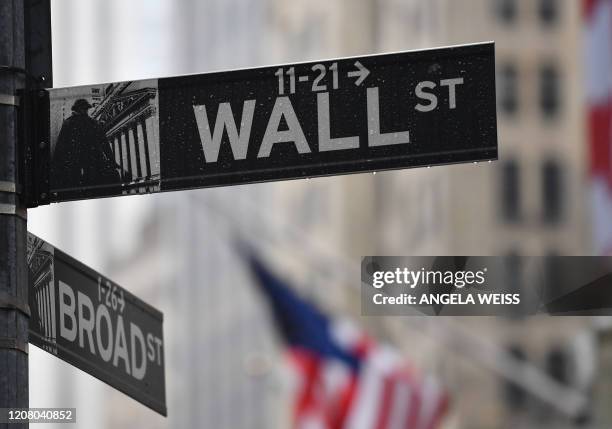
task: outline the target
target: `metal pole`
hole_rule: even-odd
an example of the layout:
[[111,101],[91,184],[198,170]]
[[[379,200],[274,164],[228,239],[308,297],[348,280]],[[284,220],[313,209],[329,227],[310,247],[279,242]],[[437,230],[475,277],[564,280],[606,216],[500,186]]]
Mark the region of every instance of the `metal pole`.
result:
[[[28,326],[29,320],[26,257],[26,236],[27,232],[26,211],[18,196],[21,191],[19,153],[20,149],[17,142],[19,132],[18,123],[18,107],[19,101],[15,92],[25,86],[25,76],[17,70],[25,68],[24,37],[24,0],[1,0],[0,5],[0,66],[8,66],[0,69],[0,408],[28,408]],[[11,428],[28,428],[27,424],[10,424]],[[9,424],[0,424],[0,428],[9,428]]]

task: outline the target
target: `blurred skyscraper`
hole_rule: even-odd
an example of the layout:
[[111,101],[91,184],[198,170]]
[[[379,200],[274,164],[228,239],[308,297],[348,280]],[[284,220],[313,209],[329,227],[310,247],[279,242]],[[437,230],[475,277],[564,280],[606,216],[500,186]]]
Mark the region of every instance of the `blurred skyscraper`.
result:
[[[422,47],[492,40],[496,41],[499,161],[488,165],[467,165],[379,175],[383,212],[379,218],[381,247],[388,254],[416,254],[501,255],[507,257],[511,286],[519,290],[528,286],[536,273],[520,263],[520,255],[592,255],[586,180],[587,148],[585,137],[581,53],[581,3],[571,0],[475,0],[460,2],[451,0],[413,1],[381,0],[379,47],[382,51],[404,49],[406,40],[414,40]],[[588,385],[594,366],[592,337],[586,332],[586,342],[578,339],[589,325],[588,319],[555,319],[518,320],[492,319],[486,323],[465,321],[475,335],[490,339],[518,358],[533,362],[562,384],[582,389]],[[459,427],[574,427],[575,422],[566,419],[535,402],[518,387],[481,369],[473,370],[442,357],[439,361],[455,384]],[[479,404],[476,410],[469,404]]]
[[[520,255],[583,255],[593,253],[586,176],[587,167],[581,60],[582,19],[580,2],[569,0],[473,0],[460,2],[452,0],[373,0],[353,2],[276,2],[275,12],[284,37],[277,40],[292,61],[293,43],[315,40],[323,57],[423,48],[491,40],[496,41],[500,160],[490,164],[453,166],[316,180],[326,184],[326,191],[336,196],[327,211],[338,215],[323,222],[338,236],[342,254],[354,262],[364,255],[505,255],[513,288],[526,288],[537,273],[520,264]],[[458,427],[567,427],[588,424],[588,417],[577,422],[567,419],[498,374],[471,360],[469,353],[459,353],[450,359],[441,342],[419,333],[410,319],[389,318],[382,320],[363,319],[371,329],[401,344],[408,354],[426,366],[443,370],[456,390],[455,422]],[[584,318],[546,319],[519,320],[492,319],[483,324],[482,319],[456,321],[467,326],[473,337],[487,339],[516,359],[533,363],[557,382],[579,391],[590,392],[595,360],[590,321]],[[341,306],[359,312],[359,296],[353,291],[354,279],[339,295]],[[313,182],[283,187],[295,202],[301,198],[296,189],[312,187]],[[313,293],[325,302],[330,288],[317,292],[316,286]],[[299,54],[310,52],[302,47]]]

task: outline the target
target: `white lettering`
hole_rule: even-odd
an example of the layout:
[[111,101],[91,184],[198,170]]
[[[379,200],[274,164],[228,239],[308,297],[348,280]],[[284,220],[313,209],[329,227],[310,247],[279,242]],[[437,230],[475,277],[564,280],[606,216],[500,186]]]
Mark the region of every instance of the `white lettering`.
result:
[[319,152],[359,148],[359,136],[336,138],[330,138],[330,110],[329,93],[327,92],[317,94],[318,122]]
[[[60,280],[59,283],[59,306],[60,328],[60,335],[68,341],[72,342],[76,339],[77,333],[77,323],[75,315],[75,297],[72,289],[66,284]],[[70,321],[71,328],[66,328],[66,315]],[[69,298],[69,303],[65,303],[65,297]]]
[[456,85],[460,85],[464,83],[464,78],[455,78],[453,79],[449,79],[441,80],[440,83],[441,86],[449,86],[449,109],[456,109]]
[[113,365],[118,368],[118,362],[120,358],[124,360],[125,368],[127,374],[130,374],[129,359],[126,341],[126,338],[123,320],[122,316],[119,315],[117,319],[117,330],[115,339]]
[[162,341],[160,338],[156,337],[154,339],[157,346],[157,354],[158,364],[160,365],[162,364],[161,360],[162,356],[161,346],[162,348]]
[[433,89],[437,86],[434,82],[428,81],[423,81],[417,85],[415,90],[416,96],[423,100],[427,100],[430,102],[427,105],[418,103],[415,109],[421,112],[428,112],[434,110],[437,106],[438,102],[437,95],[424,91],[425,88],[429,89]]
[[[96,354],[94,346],[93,333],[95,325],[94,319],[95,319],[93,303],[90,298],[79,291],[77,291],[78,311],[78,316],[79,346],[84,349],[84,334],[86,333],[90,350],[92,354]],[[85,318],[84,311],[85,306],[89,315],[88,318]]]
[[368,126],[368,143],[370,147],[382,146],[409,143],[409,131],[384,133],[381,133],[380,128],[379,95],[378,87],[374,87],[370,88],[367,88],[367,104]]
[[153,340],[154,340],[154,336],[151,334],[147,334],[147,356],[148,360],[153,361],[155,360],[155,352]]
[[[141,330],[136,324],[130,323],[131,351],[132,376],[141,381],[145,377],[147,363],[145,347],[145,342],[143,334]],[[139,366],[136,361],[137,359],[136,347],[139,343],[141,362]],[[138,340],[138,344],[136,341],[134,340]]]
[[224,129],[226,129],[234,159],[246,159],[247,152],[255,106],[255,100],[246,100],[243,105],[242,117],[240,127],[240,133],[237,129],[234,117],[230,103],[220,103],[215,123],[214,131],[211,136],[211,129],[207,114],[205,105],[194,105],[193,108],[197,123],[201,142],[205,157],[206,162],[217,162]]
[[[98,306],[96,314],[96,336],[97,344],[100,356],[105,362],[109,362],[112,356],[113,348],[113,334],[111,318],[107,307],[102,304]],[[108,337],[107,345],[108,346],[104,347],[101,335],[102,330],[101,323],[102,319],[106,320],[107,329]]]
[[[275,102],[258,154],[258,158],[265,157],[269,157],[274,144],[285,142],[293,142],[300,154],[306,153],[310,153],[311,151],[290,100],[288,97],[278,97]],[[281,131],[278,130],[281,120],[284,115],[289,130]]]

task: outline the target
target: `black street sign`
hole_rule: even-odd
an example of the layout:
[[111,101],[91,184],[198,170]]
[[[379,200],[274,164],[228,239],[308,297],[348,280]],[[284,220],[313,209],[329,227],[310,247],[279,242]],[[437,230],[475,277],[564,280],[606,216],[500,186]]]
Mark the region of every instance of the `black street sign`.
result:
[[27,102],[35,105],[39,135],[30,142],[32,155],[27,161],[35,188],[29,199],[29,206],[69,200],[236,184],[497,159],[494,43],[483,43],[445,48],[359,57],[157,79],[45,90],[34,94]]
[[163,328],[163,314],[134,296],[108,279],[32,234],[28,233],[27,250],[27,261],[29,273],[29,303],[31,314],[29,332],[29,338],[31,343],[98,378],[161,414],[166,416]]

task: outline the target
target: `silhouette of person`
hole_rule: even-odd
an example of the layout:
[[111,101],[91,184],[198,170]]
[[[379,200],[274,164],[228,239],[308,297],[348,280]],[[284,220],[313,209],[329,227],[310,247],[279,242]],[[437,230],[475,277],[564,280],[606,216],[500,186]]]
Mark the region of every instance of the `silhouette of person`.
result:
[[76,188],[94,185],[101,185],[120,182],[119,166],[115,163],[113,155],[105,134],[100,124],[87,113],[92,106],[86,99],[77,99],[72,107],[72,115],[63,122],[57,141],[53,156],[53,165],[52,188],[57,189]]

